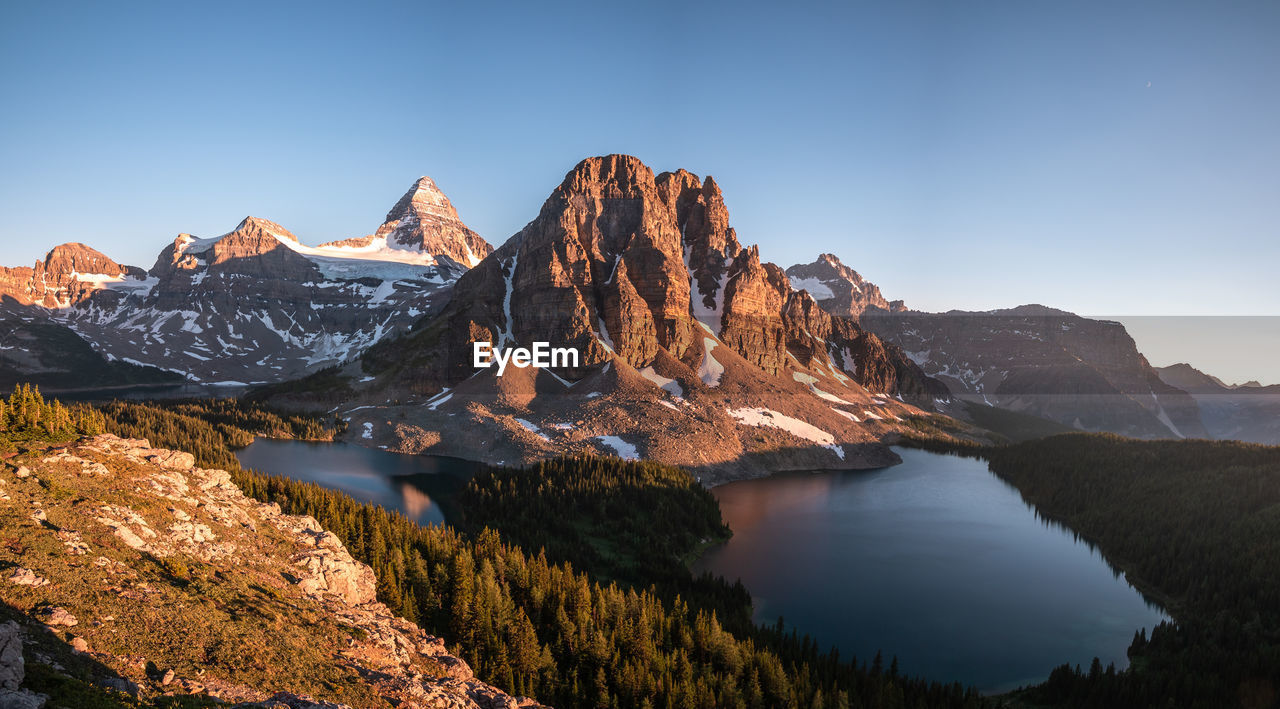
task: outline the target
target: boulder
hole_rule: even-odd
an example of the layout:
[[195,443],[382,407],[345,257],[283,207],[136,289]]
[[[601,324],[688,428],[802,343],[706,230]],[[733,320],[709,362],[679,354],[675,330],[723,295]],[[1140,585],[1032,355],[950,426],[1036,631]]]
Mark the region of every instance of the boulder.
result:
[[21,567],[17,567],[8,575],[7,580],[16,585],[22,585],[36,587],[44,586],[49,584],[49,580],[37,575],[31,570]]
[[180,470],[190,470],[195,464],[195,460],[192,454],[184,452],[159,449],[155,451],[146,458],[148,460],[162,467]]
[[7,690],[15,690],[19,688],[25,676],[25,668],[23,650],[22,629],[16,621],[9,621],[0,625],[0,689]]
[[49,606],[41,609],[36,612],[37,617],[48,626],[55,627],[71,627],[78,624],[78,620],[64,608],[57,606]]

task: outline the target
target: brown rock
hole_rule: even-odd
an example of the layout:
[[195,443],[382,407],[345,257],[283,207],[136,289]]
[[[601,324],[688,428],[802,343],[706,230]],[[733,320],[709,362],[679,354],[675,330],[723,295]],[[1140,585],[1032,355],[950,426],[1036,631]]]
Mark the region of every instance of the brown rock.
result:
[[98,277],[120,278],[140,270],[118,264],[103,254],[82,243],[68,243],[57,246],[48,253],[43,261],[37,261],[33,267],[0,268],[0,297],[8,296],[22,304],[31,304],[54,308],[66,307],[81,302],[99,288]]
[[37,617],[41,619],[46,625],[53,627],[61,626],[70,627],[77,625],[78,621],[75,617],[63,608],[56,606],[51,606],[40,609],[37,613]]
[[48,585],[50,581],[25,568],[17,567],[8,575],[7,580],[11,583],[18,585],[23,585],[37,587]]

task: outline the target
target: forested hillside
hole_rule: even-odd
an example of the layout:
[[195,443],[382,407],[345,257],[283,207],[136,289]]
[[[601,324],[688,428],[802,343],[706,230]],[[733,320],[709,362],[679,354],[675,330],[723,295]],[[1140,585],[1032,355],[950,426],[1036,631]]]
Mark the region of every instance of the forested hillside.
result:
[[1095,544],[1141,589],[1163,602],[1177,622],[1158,626],[1149,638],[1139,633],[1130,649],[1132,667],[1128,672],[1062,667],[1027,697],[1048,704],[1076,706],[1153,707],[1272,707],[1280,697],[1280,448],[1231,442],[1191,441],[1137,441],[1104,434],[1071,434],[989,451],[992,470],[1021,490],[1025,499],[1046,516],[1062,522]]

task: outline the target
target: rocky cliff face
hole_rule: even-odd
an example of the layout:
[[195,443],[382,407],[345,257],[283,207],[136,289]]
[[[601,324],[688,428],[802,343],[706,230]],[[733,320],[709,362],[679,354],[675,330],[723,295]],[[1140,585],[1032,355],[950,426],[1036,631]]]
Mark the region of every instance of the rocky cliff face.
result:
[[0,594],[9,624],[0,624],[0,700],[38,707],[42,699],[21,686],[32,664],[144,700],[187,696],[295,707],[386,706],[509,709],[538,706],[531,700],[514,698],[475,679],[464,661],[447,653],[442,641],[392,613],[376,599],[374,574],[311,518],[283,515],[278,507],[244,497],[225,471],[198,468],[189,454],[152,448],[146,442],[103,435],[67,446],[31,450],[9,461],[0,474],[0,517],[8,540],[1,550]]
[[1205,437],[1207,433],[1195,401],[1185,392],[1162,382],[1120,323],[1092,320],[1042,306],[1024,306],[1010,310],[935,313],[866,311],[861,321],[864,327],[900,347],[931,376],[945,383],[954,393],[976,401],[1046,418],[1083,430],[1114,432],[1137,437]]
[[[888,458],[875,446],[905,428],[907,417],[928,415],[910,403],[928,407],[948,394],[900,352],[846,318],[825,313],[808,294],[794,290],[785,272],[738,242],[717,183],[685,171],[656,174],[633,156],[612,155],[582,160],[555,189],[534,220],[456,282],[448,306],[406,338],[373,349],[361,361],[376,380],[359,388],[362,406],[397,398],[405,402],[403,426],[385,426],[380,408],[363,415],[370,441],[408,451],[461,452],[496,460],[529,459],[578,450],[640,455],[692,467],[709,475],[746,474],[789,467],[850,467],[882,464]],[[473,342],[505,348],[542,341],[582,352],[578,368],[509,371],[502,377],[472,367]],[[455,450],[457,426],[500,443],[469,451]]]
[[119,265],[83,245],[60,246],[33,269],[6,269],[0,273],[0,295],[9,295],[12,307],[31,306],[25,313],[72,329],[111,361],[157,366],[196,382],[242,384],[281,381],[350,359],[386,335],[402,330],[437,306],[442,294],[475,259],[467,254],[488,253],[488,245],[459,221],[452,207],[425,177],[402,198],[377,236],[309,248],[281,224],[249,216],[229,232],[209,239],[182,233],[162,251],[149,271]]
[[[699,341],[707,334],[768,374],[778,375],[788,368],[788,348],[810,348],[810,332],[783,316],[808,298],[792,289],[786,274],[774,264],[762,262],[757,247],[743,248],[736,239],[718,186],[710,176],[704,181],[686,171],[656,175],[645,165],[631,156],[613,155],[585,160],[572,170],[546,201],[537,218],[459,281],[443,319],[452,335],[445,358],[453,370],[427,373],[449,383],[470,375],[470,343],[483,339],[496,345],[544,340],[584,350],[586,365],[600,365],[616,356],[637,368],[650,364],[660,349],[678,360],[696,361]],[[829,326],[833,317],[814,308],[810,318],[822,319],[821,330],[844,338],[830,343],[837,352],[867,335],[852,322],[837,330]],[[867,382],[897,394],[896,380]]]
[[884,298],[878,286],[865,280],[861,275],[844,264],[834,254],[821,254],[817,260],[809,264],[791,266],[786,271],[793,288],[807,290],[827,313],[858,319],[865,310],[876,309],[893,312],[905,312],[906,308],[902,300],[889,301]]
[[54,247],[43,261],[37,261],[33,267],[0,268],[0,299],[11,305],[36,305],[51,308],[63,308],[80,303],[108,284],[119,283],[128,278],[140,276],[142,270],[118,264],[103,254],[81,243],[69,243]]

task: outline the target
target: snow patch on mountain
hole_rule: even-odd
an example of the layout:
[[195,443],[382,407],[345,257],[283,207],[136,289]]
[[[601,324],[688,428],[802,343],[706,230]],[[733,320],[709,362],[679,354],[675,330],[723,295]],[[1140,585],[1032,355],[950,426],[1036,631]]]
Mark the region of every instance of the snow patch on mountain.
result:
[[833,298],[834,294],[830,287],[816,277],[808,278],[791,278],[791,286],[793,291],[806,290],[816,300],[825,300]]
[[704,338],[704,356],[697,373],[706,386],[715,387],[719,386],[725,368],[713,357],[712,353],[718,342],[710,338]]
[[615,435],[603,435],[593,437],[609,448],[619,457],[625,460],[632,461],[636,461],[640,460],[640,455],[636,446]]
[[860,419],[855,415],[853,414],[834,407],[831,409],[836,413],[856,423],[861,423]]
[[542,432],[540,427],[524,418],[515,418],[514,420],[525,429],[546,441],[550,440],[547,435]]
[[502,348],[508,341],[515,342],[513,334],[513,321],[511,305],[514,290],[513,283],[514,277],[518,263],[518,253],[512,257],[509,265],[504,265],[504,279],[505,289],[503,301],[504,329],[500,334],[500,338],[497,348]]
[[681,386],[676,380],[664,377],[656,373],[652,366],[648,366],[638,371],[642,376],[660,388],[667,391],[677,398],[681,398],[685,395]]
[[853,405],[848,402],[834,395],[817,388],[816,384],[818,380],[813,376],[800,372],[793,372],[793,379],[798,382],[806,385],[812,393],[822,399],[835,403],[849,405]]
[[747,407],[735,409],[728,409],[727,413],[743,425],[758,427],[770,427],[783,430],[797,437],[820,445],[827,446],[834,444],[835,440],[831,434],[808,423],[767,408],[757,407]]

